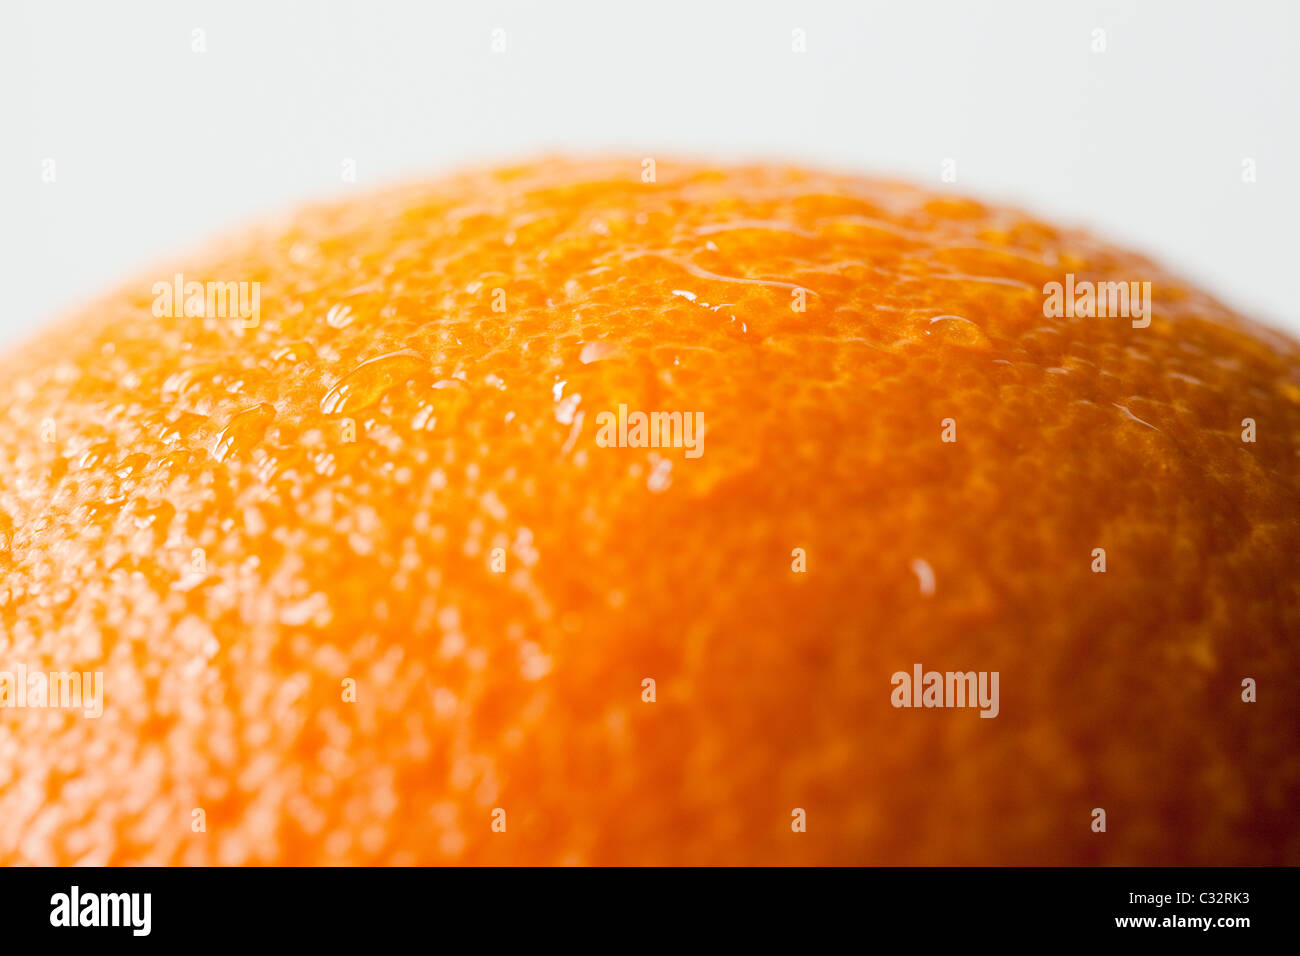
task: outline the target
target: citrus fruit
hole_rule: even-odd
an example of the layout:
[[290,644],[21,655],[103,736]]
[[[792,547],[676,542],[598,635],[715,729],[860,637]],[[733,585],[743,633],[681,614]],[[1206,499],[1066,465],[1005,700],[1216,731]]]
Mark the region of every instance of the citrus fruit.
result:
[[[0,862],[46,864],[1300,863],[1300,709],[1292,692],[1299,664],[1300,345],[1244,318],[1148,259],[1015,211],[899,183],[778,166],[552,159],[464,173],[308,209],[144,274],[0,359],[0,672],[102,676],[102,712],[9,697],[0,708]],[[948,681],[933,700],[900,682],[930,673],[972,675],[964,706]],[[1068,311],[1044,290],[1070,282]]]

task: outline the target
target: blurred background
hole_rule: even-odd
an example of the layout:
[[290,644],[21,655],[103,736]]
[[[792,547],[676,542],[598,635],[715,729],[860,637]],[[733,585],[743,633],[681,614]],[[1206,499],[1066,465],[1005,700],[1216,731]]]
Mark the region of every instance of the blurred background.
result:
[[777,158],[909,178],[932,186],[1013,203],[1147,252],[1246,313],[1300,333],[1293,293],[1300,213],[1300,57],[1295,54],[1300,5],[1286,0],[1203,2],[873,2],[653,0],[645,3],[344,0],[340,2],[81,2],[0,0],[0,342],[11,341],[81,300],[237,224],[310,198],[329,198],[479,160],[527,158],[543,152],[620,151],[635,157]]

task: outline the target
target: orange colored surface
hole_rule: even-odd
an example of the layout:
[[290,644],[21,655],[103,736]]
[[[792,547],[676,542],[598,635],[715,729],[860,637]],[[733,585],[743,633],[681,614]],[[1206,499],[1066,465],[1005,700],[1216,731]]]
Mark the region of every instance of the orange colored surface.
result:
[[[660,161],[656,183],[642,183],[640,162],[554,161],[400,188],[313,210],[143,276],[0,361],[0,665],[104,671],[104,715],[0,707],[0,861],[7,863],[713,863],[1300,863],[1300,709],[1294,693],[1300,662],[1300,345],[1248,323],[1148,260],[1009,211],[880,181],[771,167],[712,169]],[[913,666],[1000,672],[1000,715],[890,707],[890,675]],[[1152,281],[1155,320],[1044,318],[1042,285],[1070,273],[1087,280]],[[213,318],[154,318],[152,283],[186,279],[261,282],[259,327]],[[704,453],[596,446],[596,415],[618,408],[704,413]],[[1258,681],[1258,703],[1240,701],[1242,678]],[[924,594],[915,560],[933,570],[934,593]],[[1092,808],[1107,809],[1107,833],[1091,832]],[[792,310],[792,286],[808,289],[806,312]],[[791,832],[793,808],[807,811],[807,833]],[[941,442],[942,419],[956,419],[957,442]],[[807,573],[792,572],[792,549],[806,549]],[[1096,547],[1107,549],[1107,573],[1091,572]],[[1257,421],[1258,442],[1240,440],[1246,417]],[[506,810],[506,833],[491,831],[493,808]],[[657,701],[642,702],[642,679],[656,680]]]

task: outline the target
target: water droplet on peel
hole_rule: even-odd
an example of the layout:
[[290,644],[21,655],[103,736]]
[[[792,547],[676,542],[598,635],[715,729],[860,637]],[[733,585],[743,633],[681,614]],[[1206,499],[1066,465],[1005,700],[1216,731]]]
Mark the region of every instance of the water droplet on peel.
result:
[[276,414],[274,406],[268,403],[261,403],[236,414],[226,426],[218,434],[213,444],[212,455],[219,463],[231,455],[247,450],[259,442]]
[[363,409],[379,401],[388,390],[411,379],[416,374],[428,368],[428,363],[422,356],[411,350],[403,350],[376,357],[361,363],[337,382],[322,398],[320,408],[323,414],[334,415]]
[[696,277],[712,281],[764,287],[775,290],[787,291],[802,290],[809,298],[820,299],[819,294],[811,289],[796,283],[771,279],[725,275],[710,271],[701,267],[689,260],[682,260],[677,263],[689,273]]
[[195,368],[188,368],[170,375],[162,384],[160,397],[165,402],[170,402],[180,397],[193,382],[196,372]]
[[558,403],[555,408],[555,414],[557,421],[561,424],[572,424],[576,410],[581,400],[581,396],[577,393],[573,393]]
[[426,404],[421,406],[413,418],[411,424],[413,429],[417,431],[426,430],[432,430],[436,422],[435,411],[434,406]]
[[667,458],[661,458],[654,463],[650,474],[647,479],[647,488],[652,492],[657,493],[666,490],[671,484],[671,477],[672,461]]
[[135,476],[143,471],[150,461],[150,455],[143,453],[134,453],[124,458],[117,466],[116,473],[119,477],[124,478]]
[[579,356],[581,363],[585,365],[611,357],[616,351],[614,346],[604,342],[587,342],[583,347]]
[[972,347],[987,347],[990,343],[982,329],[975,323],[961,316],[955,315],[939,315],[930,319],[929,327],[925,329],[926,335],[933,335],[951,344]]
[[918,580],[921,594],[928,597],[935,593],[935,574],[928,562],[920,558],[916,558],[911,563],[911,568]]
[[326,316],[326,321],[329,326],[336,329],[343,329],[353,321],[354,315],[350,306],[339,304],[335,304],[329,310]]
[[83,452],[78,462],[80,468],[90,468],[98,464],[101,460],[114,451],[114,445],[110,442],[100,442],[90,447]]
[[188,447],[162,455],[154,463],[155,470],[164,472],[174,468],[184,468],[201,460],[201,452],[197,453]]

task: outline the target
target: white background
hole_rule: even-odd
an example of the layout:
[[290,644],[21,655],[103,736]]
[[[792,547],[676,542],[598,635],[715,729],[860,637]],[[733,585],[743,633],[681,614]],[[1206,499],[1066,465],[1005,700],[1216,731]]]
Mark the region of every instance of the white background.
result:
[[[1243,0],[1216,3],[968,2],[710,2],[703,0],[620,2],[165,2],[118,3],[0,0],[0,342],[20,337],[57,312],[224,229],[307,198],[323,198],[484,158],[523,158],[547,151],[622,151],[632,156],[777,157],[908,178],[1026,207],[1067,224],[1082,225],[1151,254],[1255,317],[1300,331],[1294,294],[1300,213],[1298,3]],[[357,183],[341,182],[341,162],[351,156],[357,163]],[[940,183],[942,162],[956,160],[957,186]],[[1241,182],[1245,157],[1256,161],[1258,182]],[[791,52],[794,29],[806,31],[807,53]],[[193,30],[205,30],[206,53],[192,52]],[[506,53],[491,50],[493,29],[504,30]],[[56,183],[40,179],[45,159],[55,160]],[[1095,29],[1105,30],[1106,52],[1092,52]]]

